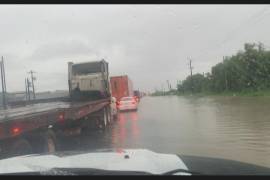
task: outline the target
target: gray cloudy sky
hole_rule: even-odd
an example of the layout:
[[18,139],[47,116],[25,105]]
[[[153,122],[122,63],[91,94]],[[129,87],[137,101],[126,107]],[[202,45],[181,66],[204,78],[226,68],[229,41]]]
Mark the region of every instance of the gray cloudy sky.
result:
[[177,80],[183,80],[189,73],[187,63],[187,57],[193,58],[194,73],[210,72],[211,66],[221,61],[223,55],[230,55],[242,49],[245,42],[261,42],[270,47],[270,8],[266,5],[39,5],[0,5],[0,54],[5,58],[7,85],[7,91],[17,91],[24,90],[24,79],[27,75],[27,71],[32,70],[36,71],[37,80],[36,85],[37,91],[67,89],[67,61],[77,62],[94,60],[105,58],[109,63],[111,76],[125,74],[129,75],[133,82],[135,88],[147,91],[152,91],[156,88],[160,89],[169,79],[174,88]]

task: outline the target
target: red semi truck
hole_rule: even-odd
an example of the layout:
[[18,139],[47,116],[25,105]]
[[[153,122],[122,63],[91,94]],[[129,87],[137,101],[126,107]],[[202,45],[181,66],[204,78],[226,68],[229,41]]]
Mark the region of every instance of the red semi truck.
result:
[[[94,128],[102,129],[104,130],[111,121],[111,111],[110,107],[111,101],[109,85],[108,64],[105,60],[92,62],[73,64],[69,63],[69,82],[70,96],[63,98],[56,98],[48,100],[43,100],[28,102],[21,102],[10,104],[9,103],[7,108],[0,110],[0,158],[11,157],[9,156],[37,153],[53,152],[59,149],[59,145],[61,145],[61,139],[67,137],[84,132],[88,132]],[[89,88],[90,92],[99,88],[102,92],[105,91],[110,96],[104,96],[98,99],[93,97],[87,98],[88,94],[85,93]],[[72,83],[77,87],[83,87],[84,92],[75,92],[79,95],[84,97],[73,99],[72,92],[73,88]],[[88,81],[92,81],[92,86],[89,87],[84,84]]]
[[112,96],[116,98],[117,102],[118,100],[119,102],[122,97],[133,96],[134,94],[132,81],[129,79],[127,75],[122,75],[124,76],[116,76],[110,77],[111,93]]

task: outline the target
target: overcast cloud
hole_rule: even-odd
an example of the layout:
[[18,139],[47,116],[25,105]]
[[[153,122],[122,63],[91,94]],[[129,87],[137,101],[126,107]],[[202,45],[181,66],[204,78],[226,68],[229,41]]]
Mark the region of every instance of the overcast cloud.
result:
[[223,55],[231,55],[242,49],[245,42],[263,42],[267,48],[270,44],[270,8],[266,5],[41,5],[0,5],[0,54],[5,58],[7,85],[7,91],[19,91],[24,90],[24,80],[29,70],[35,70],[37,76],[36,87],[37,91],[67,89],[67,62],[71,61],[75,62],[97,60],[103,58],[109,62],[111,76],[126,74],[132,79],[135,88],[146,91],[152,91],[156,88],[160,89],[169,80],[174,88],[177,80],[183,80],[189,73],[187,63],[187,57],[193,58],[194,73],[210,72],[212,66],[221,61]]

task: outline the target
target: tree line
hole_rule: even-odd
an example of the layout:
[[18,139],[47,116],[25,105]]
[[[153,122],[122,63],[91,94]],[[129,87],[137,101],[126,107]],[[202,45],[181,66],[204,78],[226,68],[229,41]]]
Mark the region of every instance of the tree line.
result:
[[205,92],[213,92],[218,93],[227,91],[232,92],[253,91],[266,90],[270,89],[270,51],[267,51],[262,43],[244,43],[244,50],[240,51],[234,55],[224,57],[223,61],[217,64],[211,68],[211,72],[205,73],[203,74],[197,73],[191,76],[189,76],[184,80],[177,84],[177,89],[179,93],[188,93],[192,92],[196,93]]

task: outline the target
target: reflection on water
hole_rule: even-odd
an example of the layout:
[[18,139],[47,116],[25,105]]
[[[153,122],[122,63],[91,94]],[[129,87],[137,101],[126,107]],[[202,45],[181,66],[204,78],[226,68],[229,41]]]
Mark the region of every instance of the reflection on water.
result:
[[270,167],[270,99],[261,98],[233,97],[190,98],[172,96],[168,97],[145,97],[140,101],[138,112],[128,112],[120,113],[117,122],[112,126],[111,142],[111,146],[115,148],[146,148],[157,152],[216,157],[237,160]]
[[106,148],[114,148],[121,152],[122,148],[145,148],[156,152],[215,157],[236,160],[270,167],[270,98],[224,97],[198,98],[192,97],[188,98],[184,97],[171,96],[169,97],[146,97],[142,98],[139,104],[138,111],[122,112],[118,114],[118,118],[111,126],[106,133],[94,133],[84,138],[78,145],[72,144],[72,147],[76,146],[84,150]]
[[138,126],[138,113],[135,111],[130,111],[124,112],[119,113],[117,118],[114,123],[111,124],[105,132],[101,131],[92,131],[87,133],[89,134],[78,137],[71,138],[73,137],[68,138],[68,141],[63,142],[62,150],[81,150],[85,151],[92,150],[113,148],[118,152],[122,152],[124,148],[132,148],[141,147],[137,144],[141,141],[139,139],[140,133],[140,129]]
[[138,140],[139,132],[138,123],[137,125],[138,117],[138,113],[134,111],[130,111],[128,112],[121,112],[119,113],[117,118],[117,122],[114,126],[112,130],[111,139],[112,147],[116,148],[120,148],[131,147],[131,145],[136,146]]

